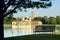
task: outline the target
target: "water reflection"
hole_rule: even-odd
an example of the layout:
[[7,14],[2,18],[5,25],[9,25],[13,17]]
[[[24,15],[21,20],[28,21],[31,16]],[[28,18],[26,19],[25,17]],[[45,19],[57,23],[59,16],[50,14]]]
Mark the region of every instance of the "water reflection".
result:
[[[52,33],[50,32],[37,32],[35,33],[33,32],[34,28],[32,31],[32,28],[27,28],[29,27],[25,28],[21,27],[21,28],[17,30],[7,29],[4,30],[4,38],[9,37],[20,36],[33,34],[43,34]],[[60,31],[58,31],[57,27],[54,31],[56,32],[60,32]]]
[[31,34],[33,34],[27,30],[19,29],[21,30],[16,30],[6,29],[8,30],[4,30],[4,38],[9,37],[17,36],[21,36]]

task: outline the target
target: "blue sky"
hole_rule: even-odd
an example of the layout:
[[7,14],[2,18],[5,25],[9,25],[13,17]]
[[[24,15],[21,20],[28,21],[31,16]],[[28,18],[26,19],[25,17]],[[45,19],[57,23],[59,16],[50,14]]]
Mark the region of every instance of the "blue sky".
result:
[[55,16],[60,16],[60,0],[52,0],[52,6],[46,9],[47,8],[43,8],[35,9],[37,8],[31,9],[32,8],[27,9],[27,12],[21,11],[23,12],[18,11],[18,13],[15,13],[13,17],[17,17],[15,18],[19,17],[21,18],[22,17],[27,17],[31,16],[31,12],[34,11],[35,12],[35,16],[41,16],[41,17],[45,16],[49,17],[52,16],[57,17]]

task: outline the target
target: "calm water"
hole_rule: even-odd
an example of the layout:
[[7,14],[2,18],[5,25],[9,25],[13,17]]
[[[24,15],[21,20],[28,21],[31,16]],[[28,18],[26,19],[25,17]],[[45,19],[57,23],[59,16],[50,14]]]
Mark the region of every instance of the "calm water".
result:
[[[19,29],[19,30],[11,30],[10,26],[9,28],[4,30],[4,38],[6,38],[6,37],[14,37],[14,36],[24,36],[24,35],[30,35],[30,34],[45,34],[46,33],[47,34],[48,32],[38,32],[38,33],[31,33],[28,31],[28,29],[24,30],[23,29]],[[58,32],[58,30],[55,30],[55,32]],[[9,29],[10,28],[10,29]],[[33,31],[33,30],[32,30]]]
[[33,33],[29,33],[29,31],[27,30],[23,31],[22,29],[18,30],[14,30],[8,29],[6,30],[4,30],[4,38],[8,37],[19,36],[28,35]]

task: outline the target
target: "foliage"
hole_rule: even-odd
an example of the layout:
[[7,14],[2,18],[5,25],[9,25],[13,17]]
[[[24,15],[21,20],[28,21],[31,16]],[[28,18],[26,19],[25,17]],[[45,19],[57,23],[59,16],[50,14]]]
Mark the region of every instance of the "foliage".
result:
[[48,1],[46,0],[32,1],[33,0],[4,0],[4,5],[6,5],[2,8],[4,8],[4,15],[3,16],[5,17],[11,13],[13,13],[17,12],[17,10],[23,11],[22,10],[24,9],[25,13],[27,11],[25,9],[30,8],[36,8],[34,7],[39,8],[47,8],[52,6],[52,2],[49,0]]
[[57,24],[60,24],[60,16],[57,16],[56,18]]
[[48,16],[44,16],[42,19],[43,24],[48,24],[48,20],[49,21],[47,17]]
[[[45,17],[36,17],[32,20],[38,20],[43,22],[43,24],[60,24],[60,16],[55,18],[56,17],[51,17],[47,18],[47,16],[43,16]],[[13,15],[9,16],[5,18],[4,19],[4,23],[9,23],[13,21],[14,20],[15,20],[17,19],[11,16]],[[22,20],[22,18],[17,18],[18,20]],[[26,17],[25,18],[26,20]]]
[[4,18],[4,24],[12,24],[12,21],[15,20],[16,20],[16,18],[12,18],[6,17],[8,18]]
[[58,24],[56,22],[56,18],[52,17],[49,17],[49,23],[52,24]]
[[32,20],[38,20],[42,21],[42,17],[36,17]]
[[34,20],[38,20],[42,21],[43,24],[60,24],[60,16],[56,16],[56,19],[55,17],[51,17],[47,18],[47,16],[43,16],[45,17],[35,17]]

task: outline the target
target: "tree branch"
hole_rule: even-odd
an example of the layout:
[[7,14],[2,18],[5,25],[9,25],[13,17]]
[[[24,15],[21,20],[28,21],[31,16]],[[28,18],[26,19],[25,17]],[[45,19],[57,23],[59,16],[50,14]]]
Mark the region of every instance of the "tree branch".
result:
[[3,17],[5,17],[11,13],[17,8],[18,8],[18,7],[22,2],[24,0],[21,0],[21,2],[19,2],[15,8],[11,11],[3,15]]
[[12,3],[10,3],[14,1],[15,2],[14,0],[9,0],[9,1],[5,6],[3,11],[4,13],[5,15],[5,13],[8,8]]

